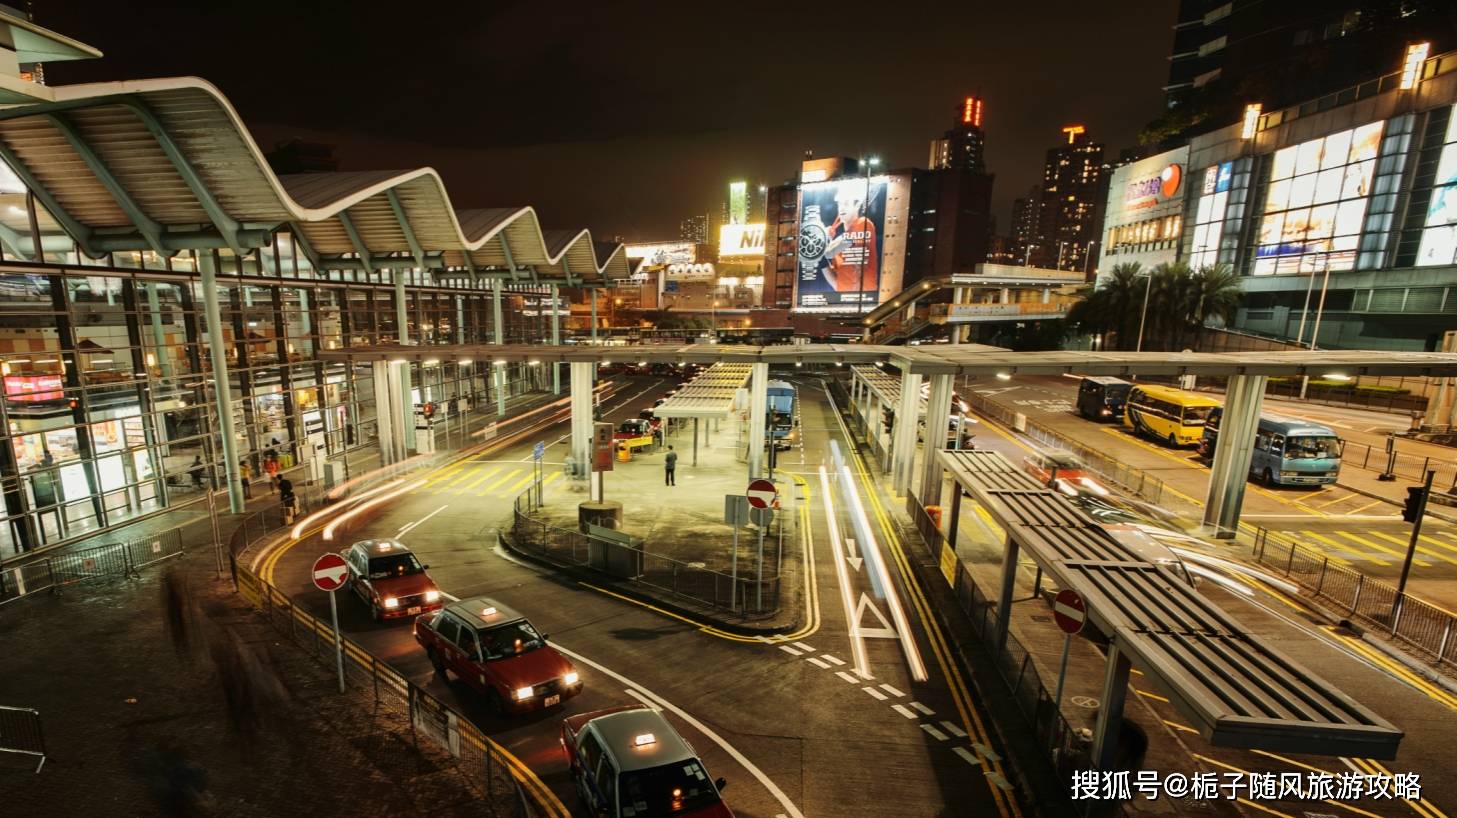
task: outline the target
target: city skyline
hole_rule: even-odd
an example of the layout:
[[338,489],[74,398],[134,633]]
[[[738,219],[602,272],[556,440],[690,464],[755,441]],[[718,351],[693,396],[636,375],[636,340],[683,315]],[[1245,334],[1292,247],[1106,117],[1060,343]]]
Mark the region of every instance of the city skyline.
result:
[[[928,141],[945,132],[965,94],[985,98],[988,168],[998,178],[993,201],[999,224],[1009,224],[1012,199],[1039,175],[1043,154],[1067,122],[1083,122],[1113,148],[1134,144],[1138,130],[1159,111],[1175,12],[1171,4],[1149,2],[1136,14],[1112,16],[1070,3],[1045,34],[1029,40],[1025,32],[1046,29],[1046,18],[1029,8],[940,10],[945,23],[927,31],[887,21],[876,29],[881,41],[862,87],[872,115],[857,106],[804,106],[800,96],[762,93],[780,79],[767,62],[739,60],[733,54],[775,52],[785,31],[806,31],[806,43],[856,43],[869,3],[829,20],[779,8],[774,29],[716,40],[699,36],[714,20],[583,6],[544,12],[518,7],[486,13],[359,3],[348,16],[285,4],[218,3],[206,10],[37,4],[36,21],[93,44],[106,55],[102,60],[50,65],[46,81],[55,84],[176,75],[204,76],[228,93],[264,148],[294,137],[333,144],[346,171],[430,165],[440,170],[463,207],[537,203],[547,223],[592,225],[594,231],[638,240],[673,237],[682,218],[717,207],[728,179],[773,185],[793,175],[806,149],[818,156],[879,154],[886,167],[922,167]],[[232,32],[229,41],[265,43],[288,59],[240,58],[240,52],[180,34],[204,24]],[[732,65],[732,69],[663,76],[632,60],[633,42],[671,50],[653,64]],[[382,61],[374,48],[383,29],[403,42],[432,42]],[[802,82],[833,88],[838,71],[829,60],[810,60]],[[1073,46],[1091,37],[1131,44],[1098,57],[1093,65]],[[421,100],[421,118],[390,115],[401,100]],[[333,30],[326,49],[309,39],[319,30]],[[144,14],[151,37],[133,37]],[[625,203],[623,191],[650,192]],[[512,111],[508,128],[499,123],[502,109]],[[1072,105],[1045,103],[1054,97],[1078,101]]]

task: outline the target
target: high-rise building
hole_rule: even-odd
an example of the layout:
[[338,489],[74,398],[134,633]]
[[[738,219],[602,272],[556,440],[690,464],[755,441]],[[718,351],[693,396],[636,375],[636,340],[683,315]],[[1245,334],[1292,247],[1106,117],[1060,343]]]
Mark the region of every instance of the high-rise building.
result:
[[1104,145],[1091,140],[1082,125],[1070,125],[1061,129],[1066,141],[1047,152],[1042,183],[1039,191],[1034,234],[1030,243],[1030,261],[1033,265],[1070,270],[1082,270],[1092,244],[1098,239],[1109,171],[1104,162]]
[[1317,0],[1283,0],[1279,2],[1254,2],[1247,0],[1180,0],[1165,90],[1167,111],[1147,129],[1148,141],[1171,147],[1178,138],[1202,134],[1236,121],[1245,103],[1260,102],[1266,111],[1338,92],[1397,70],[1404,48],[1409,42],[1430,41],[1433,55],[1457,47],[1457,21],[1447,0],[1347,0],[1338,4]]
[[708,214],[690,216],[680,223],[680,239],[697,244],[708,244],[710,221]]
[[1040,197],[1040,186],[1034,185],[1029,190],[1026,196],[1017,198],[1013,201],[1011,225],[1006,248],[1011,252],[1017,263],[1022,263],[1028,260],[1027,252],[1036,234],[1038,204]]
[[985,133],[983,129],[983,100],[975,96],[966,96],[957,110],[955,125],[944,133],[943,138],[931,140],[928,167],[933,170],[954,168],[968,170],[977,173],[985,173]]

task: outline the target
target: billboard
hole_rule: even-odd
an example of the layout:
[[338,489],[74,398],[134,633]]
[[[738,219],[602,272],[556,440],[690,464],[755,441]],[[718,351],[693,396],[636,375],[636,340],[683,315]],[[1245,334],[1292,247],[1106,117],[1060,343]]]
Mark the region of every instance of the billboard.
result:
[[1426,214],[1416,265],[1421,266],[1445,265],[1452,264],[1457,257],[1457,114],[1449,117],[1449,123],[1440,155]]
[[691,242],[664,242],[634,245],[628,245],[625,250],[627,258],[633,260],[642,259],[645,264],[654,266],[679,263],[684,264],[691,264],[695,262],[695,245]]
[[797,252],[796,307],[810,309],[837,308],[857,311],[864,305],[873,308],[877,302],[881,268],[881,243],[884,227],[888,180],[882,176],[801,185],[800,192],[799,230]]
[[730,182],[729,191],[729,220],[731,224],[740,225],[747,223],[747,183],[742,181]]
[[765,223],[757,224],[732,224],[724,225],[720,228],[719,245],[719,258],[751,256],[763,256],[765,251]]

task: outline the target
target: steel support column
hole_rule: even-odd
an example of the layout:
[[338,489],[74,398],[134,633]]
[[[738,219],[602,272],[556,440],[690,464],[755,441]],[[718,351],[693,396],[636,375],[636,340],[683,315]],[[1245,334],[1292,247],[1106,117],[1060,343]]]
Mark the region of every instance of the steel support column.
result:
[[[502,281],[498,278],[492,278],[491,283],[492,292],[493,326],[494,344],[499,345],[505,345],[505,339],[502,304]],[[498,416],[505,415],[506,399],[505,391],[506,385],[506,366],[503,362],[499,364],[494,361],[490,363],[495,385],[497,412]]]
[[242,487],[238,477],[239,461],[237,454],[230,381],[227,365],[227,356],[223,341],[223,331],[216,274],[213,265],[201,264],[201,279],[205,316],[214,385],[215,405],[218,413],[222,452],[222,467],[228,488],[230,512],[235,514],[244,513],[246,508]]
[[591,318],[590,336],[595,345],[598,336],[597,321],[597,289],[594,288],[589,291],[590,295],[591,311],[590,319]]
[[[552,346],[561,346],[560,323],[558,312],[558,302],[559,290],[557,285],[549,285],[549,295],[551,303],[551,316],[550,329]],[[552,387],[553,395],[559,395],[561,388],[561,362],[552,361]]]
[[1005,649],[1008,631],[1020,550],[1018,544],[1011,536],[1006,536],[997,603],[997,617],[995,625],[995,652],[999,653]]
[[765,443],[765,430],[767,406],[768,363],[752,363],[751,374],[748,441],[748,474],[751,480],[763,475],[763,462]]
[[1229,378],[1216,447],[1213,459],[1203,522],[1216,538],[1233,538],[1237,530],[1267,379],[1265,375],[1237,375]]
[[1108,646],[1104,685],[1095,728],[1092,763],[1094,768],[1101,770],[1112,770],[1116,754],[1131,666],[1129,658],[1113,643]]
[[571,454],[578,467],[574,478],[585,478],[591,474],[593,429],[593,380],[596,364],[590,361],[574,361],[569,364],[569,380],[571,415]]
[[915,456],[919,421],[919,407],[921,375],[905,371],[902,375],[900,402],[895,418],[895,434],[892,464],[892,485],[896,492],[909,492]]
[[920,488],[920,496],[923,507],[939,505],[942,485],[942,466],[934,452],[944,448],[949,423],[953,384],[953,374],[935,374],[930,377],[930,390],[926,415],[923,452],[923,464]]

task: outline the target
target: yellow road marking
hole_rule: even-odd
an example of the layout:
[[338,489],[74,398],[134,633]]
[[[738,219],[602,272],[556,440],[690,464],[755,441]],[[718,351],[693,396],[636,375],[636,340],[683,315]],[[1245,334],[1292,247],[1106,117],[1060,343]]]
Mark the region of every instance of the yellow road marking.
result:
[[[1331,547],[1348,553],[1352,553],[1351,547],[1345,544],[1310,530],[1302,530],[1301,533],[1308,537]],[[1392,562],[1386,558],[1367,554],[1357,548],[1353,553],[1360,554],[1362,560],[1376,562],[1380,564],[1387,564]],[[1331,560],[1343,562],[1348,565],[1354,564],[1352,562],[1334,554],[1326,554]]]
[[1199,731],[1189,726],[1169,720],[1163,720],[1164,724],[1177,730],[1194,734],[1198,734]]
[[664,616],[671,618],[692,626],[703,632],[728,640],[746,643],[762,643],[758,638],[738,635],[725,631],[690,618],[639,600],[628,597],[586,582],[578,581],[578,585],[610,597],[642,607]]
[[[1401,547],[1404,560],[1405,551],[1409,546],[1410,542],[1409,538],[1401,538],[1382,532],[1378,532],[1372,531],[1370,534],[1388,541]],[[1417,545],[1416,552],[1446,561],[1453,564],[1457,564],[1457,560],[1444,554]],[[1428,538],[1419,536],[1419,540],[1429,539]]]
[[457,475],[448,480],[442,481],[434,485],[441,487],[454,487],[462,485],[467,481],[473,478],[478,472],[472,468],[462,468]]
[[508,494],[514,493],[525,487],[527,484],[535,479],[535,475],[528,470],[528,474],[516,483],[511,486],[507,491]]
[[1236,802],[1263,812],[1285,818],[1295,818],[1291,815],[1243,798],[1237,798]]
[[[1425,818],[1449,818],[1445,813],[1428,800],[1401,799],[1415,812]],[[1380,775],[1393,776],[1392,771],[1379,762],[1373,759],[1353,758],[1352,763],[1364,770]]]
[[1359,514],[1360,512],[1379,504],[1385,503],[1386,501],[1380,499],[1376,499],[1350,510],[1346,513],[1352,515]]
[[481,490],[488,493],[496,491],[499,487],[503,485],[521,472],[521,469],[512,469],[501,478],[488,486]]
[[[1248,776],[1250,771],[1234,766],[1194,752],[1193,757],[1206,763],[1233,771]],[[1382,818],[1373,813],[1354,807],[1342,802],[1330,799],[1324,799],[1324,802],[1353,813],[1371,818]]]
[[464,491],[469,491],[492,476],[496,474],[501,470],[502,466],[498,465],[485,469],[481,469],[479,475],[469,482],[459,487]]
[[470,461],[464,457],[453,463],[444,465],[433,475],[427,479],[427,484],[433,484],[453,477],[456,472],[462,469]]
[[1457,710],[1457,697],[1430,683],[1413,673],[1398,663],[1391,660],[1378,651],[1368,646],[1358,638],[1341,632],[1333,627],[1327,627],[1328,631],[1346,641],[1349,647],[1353,649],[1434,700],[1450,709]]
[[1327,500],[1316,507],[1322,508],[1362,495],[1348,494],[1339,494],[1335,499]]
[[1136,688],[1134,688],[1136,693],[1141,696],[1166,703],[1170,701],[1169,699],[1160,695],[1151,692]]
[[[1379,549],[1396,557],[1399,562],[1405,559],[1405,541],[1395,540],[1402,547],[1400,551],[1348,531],[1341,530],[1334,533],[1340,536],[1373,548]],[[1431,565],[1430,561],[1424,561],[1419,557],[1414,560],[1417,564]],[[1425,554],[1424,550],[1418,547],[1417,552]],[[1389,535],[1381,535],[1390,540]]]
[[1457,552],[1457,545],[1450,544],[1444,541],[1431,537],[1426,534],[1420,534],[1419,540],[1425,541],[1443,549]]

